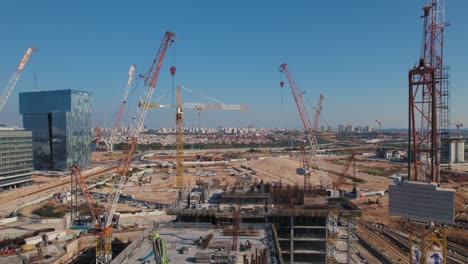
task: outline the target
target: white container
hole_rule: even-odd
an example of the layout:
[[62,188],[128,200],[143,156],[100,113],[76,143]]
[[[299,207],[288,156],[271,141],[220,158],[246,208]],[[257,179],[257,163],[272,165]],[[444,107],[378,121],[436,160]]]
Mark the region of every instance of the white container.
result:
[[49,232],[45,234],[45,237],[46,241],[63,240],[65,238],[66,234],[66,232],[64,231],[52,231],[54,232]]
[[27,238],[25,238],[25,244],[28,245],[36,245],[38,243],[42,242],[43,240],[42,236],[40,235],[36,236]]

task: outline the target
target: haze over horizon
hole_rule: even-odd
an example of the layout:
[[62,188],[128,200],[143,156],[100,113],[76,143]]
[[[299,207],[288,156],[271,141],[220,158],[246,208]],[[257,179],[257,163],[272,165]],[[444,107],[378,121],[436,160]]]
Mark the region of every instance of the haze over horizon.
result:
[[[22,119],[18,112],[18,92],[39,90],[78,89],[93,93],[93,126],[102,121],[102,126],[110,126],[116,114],[122,95],[130,65],[137,64],[136,75],[148,71],[165,30],[176,32],[177,40],[174,51],[169,50],[162,67],[153,100],[169,105],[172,100],[172,81],[168,70],[173,63],[177,68],[175,82],[228,104],[241,104],[250,106],[250,111],[233,111],[203,110],[200,124],[205,127],[226,126],[245,126],[298,128],[302,127],[289,86],[283,88],[284,104],[281,108],[281,97],[279,64],[287,62],[299,87],[306,92],[306,101],[311,118],[320,93],[325,95],[321,125],[335,127],[339,124],[370,125],[376,128],[375,119],[384,119],[383,128],[405,128],[407,123],[408,71],[419,59],[422,37],[422,8],[424,1],[332,1],[263,1],[259,2],[181,1],[161,4],[143,0],[137,5],[122,1],[66,3],[58,1],[19,3],[15,1],[4,2],[0,14],[0,31],[4,40],[0,54],[0,92],[4,89],[18,62],[28,47],[35,46],[39,49],[32,57],[0,116],[1,123],[22,126]],[[446,7],[446,18],[450,25],[446,28],[444,58],[445,64],[451,67],[451,120],[468,124],[467,112],[468,84],[467,66],[468,26],[465,17],[468,1],[449,1]],[[174,127],[174,109],[157,109],[147,114],[147,128]],[[130,123],[138,101],[143,94],[144,83],[139,79],[132,87],[123,122]],[[213,103],[205,98],[183,91],[183,102]],[[198,126],[197,110],[185,110],[185,124]]]

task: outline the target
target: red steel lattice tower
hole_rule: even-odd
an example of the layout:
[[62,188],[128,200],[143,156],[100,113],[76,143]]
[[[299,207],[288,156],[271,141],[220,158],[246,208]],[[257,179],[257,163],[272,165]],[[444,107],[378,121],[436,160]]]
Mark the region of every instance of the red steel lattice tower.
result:
[[[331,186],[331,183],[326,172],[322,167],[321,160],[317,153],[318,149],[318,145],[314,129],[310,120],[309,115],[305,106],[302,99],[304,92],[299,89],[296,84],[287,64],[284,63],[279,66],[279,71],[284,73],[288,80],[292,93],[294,97],[299,114],[304,127],[305,132],[310,145],[310,155],[303,158],[306,162],[306,172],[304,176],[304,187],[311,187],[310,176],[310,172],[312,168],[311,160],[309,159],[314,158],[317,165],[319,174],[320,176],[321,186],[327,188]],[[280,82],[280,86],[284,86],[284,82]]]
[[447,72],[443,65],[444,28],[446,25],[444,21],[444,5],[443,0],[425,0],[425,6],[423,7],[424,31],[423,42],[419,64],[409,71],[409,121],[408,125],[409,143],[410,146],[408,156],[409,167],[408,173],[411,180],[427,182],[439,182],[440,152],[444,157],[445,147],[442,146],[448,138],[448,125],[449,121],[448,108],[448,89]]

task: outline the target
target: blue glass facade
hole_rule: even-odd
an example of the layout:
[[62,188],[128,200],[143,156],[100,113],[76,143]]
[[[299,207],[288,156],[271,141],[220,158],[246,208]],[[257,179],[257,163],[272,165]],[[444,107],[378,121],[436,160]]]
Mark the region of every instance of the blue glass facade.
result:
[[34,168],[38,170],[64,170],[68,169],[75,163],[82,167],[90,166],[91,160],[91,144],[92,140],[91,129],[91,94],[87,92],[74,90],[57,90],[53,91],[23,92],[19,94],[19,98],[20,112],[23,116],[23,125],[26,130],[32,131],[33,137],[33,146]]

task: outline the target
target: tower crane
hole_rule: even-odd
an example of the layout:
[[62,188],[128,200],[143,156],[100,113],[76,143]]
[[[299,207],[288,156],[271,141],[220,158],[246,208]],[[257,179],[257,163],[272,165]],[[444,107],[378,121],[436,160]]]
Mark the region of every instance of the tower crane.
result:
[[[323,168],[321,163],[321,159],[317,156],[318,145],[311,121],[310,120],[308,113],[302,99],[304,93],[297,87],[292,75],[286,63],[280,65],[279,71],[285,73],[295,100],[298,110],[300,116],[303,124],[306,135],[310,145],[310,153],[309,157],[305,157],[306,165],[306,171],[304,177],[304,187],[308,189],[311,185],[310,180],[310,175],[312,166],[311,162],[311,158],[314,158],[317,164],[321,182],[322,186],[326,188],[330,185],[330,181],[326,173]],[[280,85],[284,85],[284,82],[280,82]]]
[[[249,107],[245,105],[223,104],[217,104],[195,103],[183,103],[181,108],[188,109],[195,109],[199,110],[210,109],[231,110],[247,110],[250,108]],[[170,108],[177,107],[177,106],[162,104],[156,104],[150,103],[149,105],[148,103],[148,108],[152,109],[157,108]],[[145,104],[143,102],[139,102],[139,107],[141,107]]]
[[[182,107],[186,109],[198,109],[199,127],[201,127],[201,111],[207,109],[233,110],[248,110],[249,108],[248,106],[242,105],[232,105],[223,103],[223,102],[213,98],[197,92],[191,89],[184,87],[180,87],[183,89],[193,93],[197,95],[208,99],[217,102],[216,104],[196,103],[184,103],[183,102]],[[149,104],[150,109],[151,108],[167,108],[176,107],[173,105],[153,104]],[[143,103],[144,102],[139,102],[139,103],[140,108]]]
[[176,94],[176,105],[152,104],[145,104],[145,102],[139,102],[138,106],[141,107],[148,106],[146,107],[150,109],[159,108],[169,108],[176,107],[176,185],[180,192],[180,197],[184,186],[184,179],[183,175],[184,171],[183,163],[184,159],[184,151],[183,146],[184,142],[183,133],[183,109],[196,109],[200,111],[203,109],[210,109],[233,110],[249,110],[248,106],[244,105],[211,104],[197,103],[182,103],[181,91],[182,87],[178,84]]
[[94,222],[97,226],[99,223],[98,219],[99,213],[95,206],[96,204],[92,196],[89,191],[88,187],[84,181],[84,179],[79,168],[75,163],[71,168],[71,180],[75,179],[76,181],[79,185],[86,202],[87,205],[93,219],[93,224]]
[[21,75],[31,55],[36,51],[36,47],[32,47],[27,49],[23,57],[18,64],[16,69],[14,73],[0,97],[0,112],[1,112],[6,103],[7,100],[15,86]]
[[[127,141],[128,151],[122,153],[122,158],[119,163],[116,173],[120,176],[118,184],[110,200],[112,202],[106,217],[107,218],[102,225],[101,230],[97,238],[96,245],[96,264],[106,264],[110,263],[112,256],[111,240],[112,238],[112,221],[116,208],[128,170],[132,161],[134,152],[140,135],[144,127],[145,118],[149,108],[145,106],[143,106],[138,119],[138,122],[132,135],[128,137]],[[147,92],[144,102],[146,106],[151,101],[156,85],[161,67],[168,47],[171,43],[175,41],[175,33],[167,31],[164,36],[149,71],[140,77],[144,78]]]
[[105,138],[101,129],[99,126],[96,126],[94,129],[95,139],[94,137],[93,141],[96,145],[96,149],[97,148],[99,147],[99,143],[102,142],[104,143],[105,147],[108,151],[109,150],[111,149],[111,145],[109,143]]
[[355,160],[355,154],[353,154],[349,157],[348,162],[343,172],[340,176],[334,183],[333,185],[335,190],[340,190],[341,185],[343,184],[345,180],[349,170],[351,167],[351,166]]
[[121,103],[120,104],[117,116],[113,127],[111,133],[109,140],[110,150],[108,151],[113,152],[113,146],[115,142],[116,135],[118,127],[120,124],[121,119],[125,105],[126,104],[129,92],[133,78],[136,67],[135,65],[131,65],[130,68],[128,75],[128,79],[124,92]]
[[322,105],[324,97],[323,94],[320,94],[319,101],[316,108],[315,109],[315,115],[313,131],[316,133],[318,130],[319,123],[321,111],[322,111]]
[[182,194],[184,186],[184,169],[183,165],[184,159],[184,151],[183,146],[184,142],[183,135],[183,111],[181,93],[181,86],[179,85],[177,86],[176,107],[176,185],[179,190],[179,205],[182,198]]
[[380,120],[378,119],[374,121],[378,123],[379,130],[378,131],[379,133],[382,132],[382,126],[383,120]]

